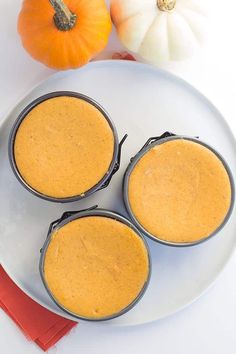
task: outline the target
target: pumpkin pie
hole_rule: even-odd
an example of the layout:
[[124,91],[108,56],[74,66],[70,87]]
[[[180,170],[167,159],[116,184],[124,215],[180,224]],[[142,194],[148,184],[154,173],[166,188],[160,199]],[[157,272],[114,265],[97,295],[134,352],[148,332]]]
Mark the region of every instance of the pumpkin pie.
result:
[[104,216],[86,216],[74,220],[54,231],[52,235],[44,257],[43,271],[46,284],[55,300],[66,310],[80,317],[88,319],[103,319],[118,314],[130,305],[139,295],[147,281],[149,270],[149,261],[147,249],[141,237],[130,227],[120,221]]
[[56,198],[64,198],[82,195],[100,182],[107,173],[113,159],[114,149],[114,134],[112,129],[107,120],[99,109],[90,103],[83,99],[67,96],[58,96],[46,100],[40,103],[31,110],[22,121],[16,133],[14,145],[14,156],[16,165],[19,172],[24,181],[32,188],[43,195]]
[[211,150],[202,144],[195,141],[184,139],[175,139],[152,146],[136,163],[129,177],[128,184],[128,200],[131,211],[138,223],[153,237],[165,241],[175,243],[191,243],[199,241],[211,235],[222,225],[231,206],[231,184],[227,170],[219,157]]

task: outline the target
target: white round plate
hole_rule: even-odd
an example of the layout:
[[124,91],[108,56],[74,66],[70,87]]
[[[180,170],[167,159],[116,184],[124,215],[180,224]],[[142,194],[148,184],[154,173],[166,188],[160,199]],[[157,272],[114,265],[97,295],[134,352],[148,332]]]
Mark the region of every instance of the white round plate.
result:
[[[66,210],[81,209],[98,203],[100,207],[116,210],[126,215],[123,203],[121,190],[123,173],[131,157],[137,152],[150,136],[157,136],[166,131],[192,136],[197,136],[218,150],[227,161],[235,178],[236,174],[236,144],[229,128],[220,114],[209,101],[187,83],[166,72],[144,64],[121,61],[92,62],[81,70],[57,73],[39,85],[19,103],[6,119],[0,131],[0,188],[1,202],[0,225],[0,261],[10,276],[25,292],[42,305],[63,316],[68,317],[50,299],[41,282],[38,269],[40,249],[44,242],[50,222],[58,218]],[[32,100],[43,94],[58,90],[69,90],[81,92],[97,100],[110,114],[117,128],[120,139],[127,132],[129,136],[123,147],[121,168],[112,180],[108,188],[93,195],[85,201],[68,204],[56,204],[39,199],[23,188],[12,173],[8,160],[7,148],[9,131],[19,112]],[[216,236],[207,242],[197,246],[188,248],[173,248],[148,240],[151,250],[153,269],[150,285],[146,293],[138,305],[126,314],[114,320],[106,322],[105,325],[135,325],[156,320],[171,314],[184,307],[202,294],[215,279],[228,260],[235,245],[236,219],[231,217],[225,228]]]

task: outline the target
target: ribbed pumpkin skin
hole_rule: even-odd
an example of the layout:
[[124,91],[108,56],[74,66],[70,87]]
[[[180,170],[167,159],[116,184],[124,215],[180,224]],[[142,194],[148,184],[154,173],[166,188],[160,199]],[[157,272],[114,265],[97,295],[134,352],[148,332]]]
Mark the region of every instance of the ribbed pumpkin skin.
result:
[[74,27],[68,31],[60,31],[55,24],[53,18],[55,12],[49,0],[24,0],[18,20],[18,30],[24,47],[33,58],[43,63],[51,68],[63,70],[80,67],[85,64],[106,46],[111,30],[111,21],[110,16],[105,4],[104,0],[66,0],[64,1],[71,12],[77,14],[77,21]]

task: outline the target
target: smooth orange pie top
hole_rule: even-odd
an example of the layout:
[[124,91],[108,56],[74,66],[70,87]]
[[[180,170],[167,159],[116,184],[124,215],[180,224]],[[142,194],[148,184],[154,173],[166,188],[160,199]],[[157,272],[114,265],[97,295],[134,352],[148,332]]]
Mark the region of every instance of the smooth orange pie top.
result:
[[53,234],[45,256],[44,268],[45,280],[50,290],[59,303],[69,310],[78,315],[89,318],[101,318],[116,314],[133,302],[139,294],[147,280],[149,269],[148,253],[142,239],[128,226],[111,218],[99,216],[88,216],[73,221],[58,229]]
[[199,143],[184,139],[177,139],[157,145],[152,148],[138,161],[130,175],[128,187],[128,194],[130,206],[135,217],[144,228],[155,237],[163,240],[180,243],[183,242],[193,242],[205,238],[214,232],[222,223],[230,207],[231,201],[231,186],[228,174],[220,159],[210,150]]
[[84,100],[73,97],[65,96],[61,96],[49,99],[39,104],[29,112],[20,125],[16,134],[14,148],[14,154],[17,167],[19,172],[23,178],[32,188],[45,195],[58,198],[62,198],[80,195],[84,193],[97,184],[106,174],[113,158],[114,148],[114,134],[109,124],[100,111],[91,104]]

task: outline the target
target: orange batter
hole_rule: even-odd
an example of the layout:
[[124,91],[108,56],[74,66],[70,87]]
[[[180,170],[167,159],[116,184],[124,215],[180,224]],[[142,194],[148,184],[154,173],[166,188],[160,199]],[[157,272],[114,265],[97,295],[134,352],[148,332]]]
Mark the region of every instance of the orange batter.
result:
[[184,139],[176,139],[155,146],[148,151],[138,162],[130,175],[128,189],[128,195],[131,208],[134,215],[141,225],[150,233],[155,237],[164,240],[178,243],[185,242],[192,242],[200,240],[212,234],[222,223],[230,207],[231,201],[231,187],[228,173],[219,158],[209,149],[198,143]]
[[50,243],[46,252],[44,268],[46,282],[50,290],[59,303],[68,310],[80,316],[97,319],[109,316],[119,312],[130,304],[138,295],[142,289],[147,279],[149,271],[149,264],[147,251],[143,241],[131,228],[121,222],[107,217],[97,216],[90,216],[77,219],[67,224],[53,233]]
[[45,195],[58,198],[62,198],[74,196],[82,194],[97,184],[104,176],[107,172],[113,158],[114,148],[114,136],[111,128],[101,112],[91,104],[81,99],[67,96],[62,96],[49,99],[41,103],[31,110],[21,124],[17,132],[15,140],[14,149],[15,160],[19,172],[28,185],[39,192]]

